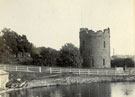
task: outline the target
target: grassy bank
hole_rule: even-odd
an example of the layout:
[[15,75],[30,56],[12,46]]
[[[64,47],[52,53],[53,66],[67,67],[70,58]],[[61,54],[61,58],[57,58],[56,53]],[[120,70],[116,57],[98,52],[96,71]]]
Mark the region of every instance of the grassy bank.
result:
[[27,88],[42,87],[58,85],[63,85],[80,84],[84,83],[101,82],[124,82],[135,81],[135,76],[107,76],[99,75],[101,76],[95,75],[91,76],[85,75],[76,75],[71,73],[55,74],[52,75],[43,73],[28,73],[14,72],[10,72],[9,79],[9,81],[6,86],[8,87],[6,88],[12,88],[10,89],[17,88]]

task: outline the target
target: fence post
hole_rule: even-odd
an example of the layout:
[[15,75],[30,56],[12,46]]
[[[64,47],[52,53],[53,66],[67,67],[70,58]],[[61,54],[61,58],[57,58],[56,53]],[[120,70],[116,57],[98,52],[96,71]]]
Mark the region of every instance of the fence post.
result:
[[79,76],[80,74],[80,68],[79,70]]
[[17,65],[15,68],[17,72]]
[[27,72],[29,72],[29,68],[27,66]]
[[60,73],[63,73],[61,71],[61,67],[60,69]]
[[71,68],[70,71],[71,73]]
[[4,70],[6,70],[6,66],[4,66]]
[[114,75],[116,75],[116,71],[115,69]]
[[133,74],[131,72],[130,74],[131,70],[128,70],[128,75],[129,75]]
[[90,75],[90,72],[88,68],[88,75]]
[[[2,84],[0,80],[0,89],[2,86]],[[4,92],[4,94],[5,94],[5,93]],[[6,96],[5,95],[5,97],[6,97]]]
[[52,68],[50,66],[50,74],[52,74]]
[[97,74],[98,76],[99,72],[97,69]]
[[105,70],[105,75],[107,75],[107,70]]
[[41,72],[41,67],[39,67],[39,71],[41,74],[42,70]]

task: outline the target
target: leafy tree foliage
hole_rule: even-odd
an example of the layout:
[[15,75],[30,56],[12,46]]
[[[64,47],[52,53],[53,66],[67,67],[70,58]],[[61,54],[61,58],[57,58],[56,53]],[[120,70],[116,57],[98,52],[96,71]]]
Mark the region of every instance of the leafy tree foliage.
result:
[[32,47],[32,43],[29,42],[26,36],[27,35],[22,35],[21,37],[20,35],[17,41],[18,47],[19,52],[22,52],[22,56],[24,56],[24,52],[31,53]]
[[11,58],[9,50],[6,44],[5,43],[4,39],[2,39],[4,38],[0,36],[0,63],[10,63],[11,62],[10,58]]
[[23,57],[24,53],[25,52],[30,53],[31,51],[32,45],[27,39],[26,35],[22,35],[22,36],[17,34],[16,32],[6,28],[4,28],[1,32],[3,33],[3,37],[7,46],[8,46],[11,51],[11,53],[16,55],[16,57],[18,57],[18,53],[20,53],[21,51]]
[[59,52],[54,49],[50,48],[41,47],[39,48],[34,48],[32,55],[33,60],[33,64],[36,65],[51,66],[55,66],[56,64],[56,60],[58,56]]
[[117,58],[113,60],[111,60],[111,67],[126,67],[124,66],[129,67],[134,67],[135,65],[134,61],[130,58]]
[[72,44],[70,43],[68,43],[63,46],[62,47],[60,51],[60,54],[58,59],[57,60],[57,64],[58,66],[67,67],[81,67],[82,61],[82,57],[80,55],[79,49]]
[[[11,61],[16,60],[16,64],[19,60],[20,63],[28,65],[37,65],[50,66],[54,66],[71,67],[81,67],[82,61],[82,57],[80,55],[79,49],[72,44],[70,43],[65,44],[60,50],[60,51],[55,50],[55,49],[43,47],[37,47],[39,48],[34,47],[32,43],[29,42],[26,36],[27,35],[20,35],[16,33],[16,32],[6,28],[5,28],[0,32],[4,34],[0,37],[0,62],[8,62],[10,56],[15,59],[11,59]],[[30,57],[26,59],[24,55],[25,53],[31,54],[31,57]],[[22,58],[22,59],[19,57],[18,56],[21,52]],[[16,58],[13,57],[15,54]]]
[[4,28],[2,31],[3,35],[3,37],[7,46],[8,46],[12,53],[13,53],[17,54],[18,50],[17,45],[17,40],[16,42],[18,35],[17,37],[17,33],[13,31],[9,30],[11,29]]

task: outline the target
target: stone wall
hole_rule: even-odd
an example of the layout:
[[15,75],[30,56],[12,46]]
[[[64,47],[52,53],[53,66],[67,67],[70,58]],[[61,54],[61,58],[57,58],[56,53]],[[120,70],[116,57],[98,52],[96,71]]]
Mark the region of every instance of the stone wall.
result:
[[110,29],[108,28],[109,29],[104,29],[104,31],[98,30],[100,31],[95,32],[91,30],[88,30],[88,28],[81,28],[80,31],[80,52],[82,56],[84,61],[83,64],[84,67],[102,68],[109,68],[110,66]]

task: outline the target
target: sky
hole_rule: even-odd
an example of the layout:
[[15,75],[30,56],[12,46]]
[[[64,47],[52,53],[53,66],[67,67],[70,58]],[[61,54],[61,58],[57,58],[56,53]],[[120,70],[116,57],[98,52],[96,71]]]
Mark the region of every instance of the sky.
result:
[[101,30],[105,29],[109,27],[110,28],[111,38],[110,36],[111,42],[111,55],[114,47],[115,54],[130,55],[131,55],[135,54],[135,49],[134,45],[135,39],[134,19],[133,8],[133,0],[0,0],[0,29],[3,29],[5,27],[15,31],[19,34],[25,34],[29,40],[31,42],[37,47],[41,46],[50,47],[58,50],[66,43],[72,43],[76,46],[79,47],[79,32],[80,28],[86,28],[94,30],[94,31]]

